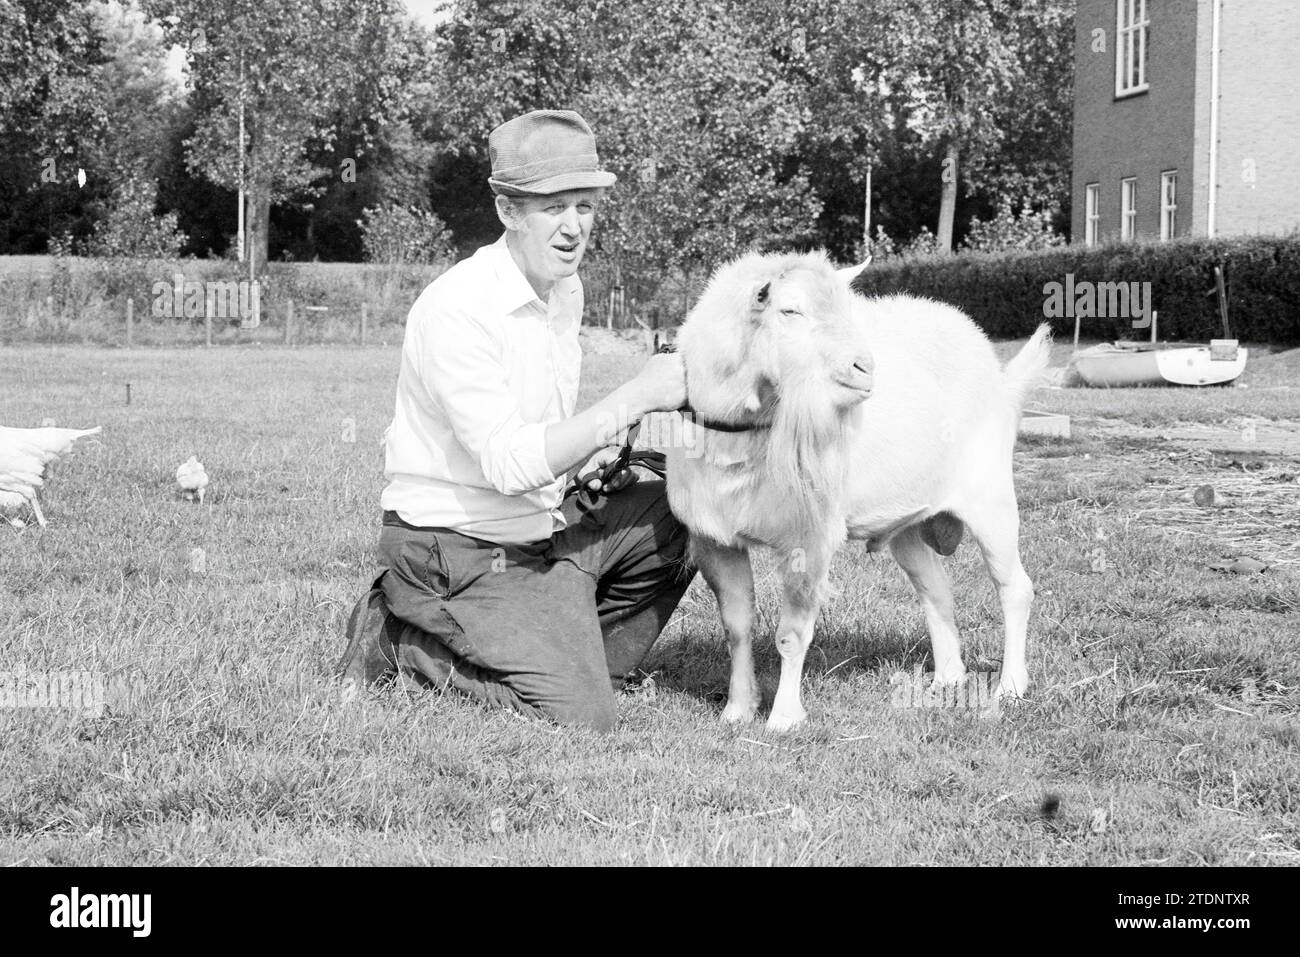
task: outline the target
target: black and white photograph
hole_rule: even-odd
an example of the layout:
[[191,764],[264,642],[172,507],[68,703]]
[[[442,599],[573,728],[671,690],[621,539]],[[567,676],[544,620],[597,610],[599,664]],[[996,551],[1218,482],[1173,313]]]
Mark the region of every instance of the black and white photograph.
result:
[[[1300,3],[1266,0],[0,0],[0,864],[46,874],[23,922],[144,939],[180,920],[163,896],[197,868],[809,867],[1054,869],[1112,882],[1065,898],[1084,932],[1115,939],[1152,930],[1239,936],[1263,901],[1236,875],[1300,864]],[[349,908],[396,885],[323,881],[301,901]]]

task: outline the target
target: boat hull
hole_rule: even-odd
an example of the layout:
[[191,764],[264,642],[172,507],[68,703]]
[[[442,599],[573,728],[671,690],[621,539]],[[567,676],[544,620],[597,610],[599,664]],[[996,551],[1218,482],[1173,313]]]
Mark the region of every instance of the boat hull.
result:
[[1074,356],[1074,365],[1080,377],[1087,385],[1095,387],[1128,387],[1169,384],[1195,386],[1223,384],[1235,380],[1245,368],[1248,350],[1239,348],[1234,359],[1212,359],[1210,347],[1197,346],[1162,349],[1083,352]]

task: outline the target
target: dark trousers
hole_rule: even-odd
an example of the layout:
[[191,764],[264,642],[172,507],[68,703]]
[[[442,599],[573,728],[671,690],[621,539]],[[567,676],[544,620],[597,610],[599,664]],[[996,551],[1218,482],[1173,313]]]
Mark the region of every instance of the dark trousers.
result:
[[609,730],[616,720],[614,693],[645,656],[671,616],[695,571],[685,562],[687,531],[670,513],[663,482],[644,480],[595,502],[570,495],[561,506],[569,526],[544,541],[522,545],[499,545],[444,529],[411,527],[392,512],[385,513],[379,551],[384,566],[383,590],[391,613],[405,624],[396,643],[399,668],[429,684],[454,688],[479,700],[559,722]]

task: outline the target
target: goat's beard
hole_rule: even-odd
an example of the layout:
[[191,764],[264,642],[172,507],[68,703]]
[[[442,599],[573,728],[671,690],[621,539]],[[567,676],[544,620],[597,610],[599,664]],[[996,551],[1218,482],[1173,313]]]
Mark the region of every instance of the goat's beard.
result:
[[769,433],[764,468],[770,481],[789,492],[788,500],[800,524],[807,529],[816,528],[841,510],[847,478],[849,432],[858,408],[838,409],[828,401],[821,382],[804,380],[791,383],[783,382]]

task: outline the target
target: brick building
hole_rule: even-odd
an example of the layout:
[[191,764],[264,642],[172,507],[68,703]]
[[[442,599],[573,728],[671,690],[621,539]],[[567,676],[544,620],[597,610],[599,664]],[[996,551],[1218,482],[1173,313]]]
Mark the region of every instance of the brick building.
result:
[[1090,245],[1123,240],[1287,232],[1300,227],[1300,4],[1296,0],[1078,0],[1076,19],[1076,60],[1072,192],[1073,242]]

